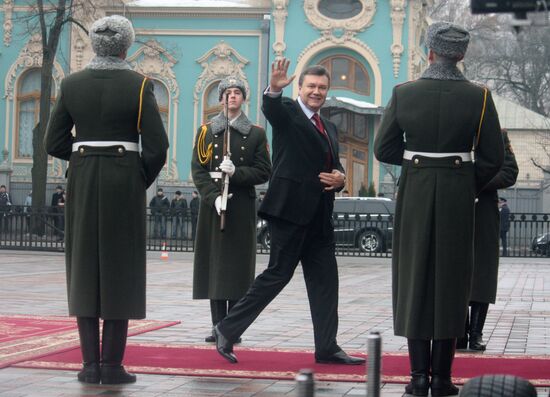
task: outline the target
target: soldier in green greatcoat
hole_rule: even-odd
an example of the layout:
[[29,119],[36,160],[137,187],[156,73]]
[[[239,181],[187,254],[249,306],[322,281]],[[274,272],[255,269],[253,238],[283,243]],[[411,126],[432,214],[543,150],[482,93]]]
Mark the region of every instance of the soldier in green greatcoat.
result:
[[[462,335],[469,301],[473,261],[474,202],[477,194],[496,174],[503,162],[504,150],[498,117],[489,90],[467,81],[456,65],[464,56],[469,40],[469,33],[456,25],[440,22],[430,26],[427,35],[430,65],[419,80],[396,86],[385,112],[375,142],[374,152],[379,161],[402,166],[396,206],[392,263],[392,276],[394,327],[394,334],[407,337],[412,378],[405,391],[416,396],[427,396],[430,388],[432,397],[456,395],[458,390],[451,382],[451,370],[456,338]],[[472,157],[472,147],[475,155],[475,164]]]
[[[134,32],[130,21],[121,16],[113,15],[95,21],[90,30],[92,46],[96,55],[84,70],[71,75],[62,81],[58,97],[50,119],[44,142],[46,150],[50,155],[69,161],[67,189],[65,244],[69,314],[77,317],[84,368],[77,375],[81,382],[111,384],[135,382],[136,376],[127,373],[122,365],[129,319],[145,318],[146,257],[145,234],[145,211],[146,189],[153,182],[165,163],[168,141],[153,93],[153,82],[132,70],[125,60],[128,49],[134,41]],[[104,318],[100,367],[99,318]],[[75,134],[70,133],[75,126]]]
[[[208,123],[201,126],[198,132],[192,157],[192,174],[193,180],[200,194],[200,204],[195,246],[193,282],[193,299],[210,299],[212,323],[214,326],[225,317],[230,309],[247,291],[254,278],[256,255],[256,196],[255,185],[266,183],[272,171],[267,139],[264,129],[251,123],[241,109],[246,97],[246,90],[243,81],[234,77],[229,77],[222,80],[218,87],[219,99],[225,109]],[[222,171],[229,176],[229,193],[233,196],[228,200],[225,218],[225,231],[220,230],[220,209],[222,186]],[[224,159],[223,148],[224,132],[229,117],[231,159]],[[215,342],[213,335],[208,335],[204,341]]]
[[488,309],[489,303],[495,303],[498,280],[499,254],[500,219],[497,190],[506,188],[515,184],[519,170],[506,129],[502,131],[505,147],[505,156],[503,165],[498,173],[483,189],[478,195],[475,210],[474,268],[470,298],[470,312],[467,316],[464,337],[457,339],[457,349],[465,349],[468,345],[471,350],[483,351],[487,348],[482,339],[482,333]]

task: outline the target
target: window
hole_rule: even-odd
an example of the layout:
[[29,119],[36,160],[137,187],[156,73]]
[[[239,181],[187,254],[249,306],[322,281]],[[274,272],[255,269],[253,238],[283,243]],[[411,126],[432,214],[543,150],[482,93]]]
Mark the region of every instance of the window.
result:
[[340,55],[327,58],[319,63],[329,71],[331,78],[331,88],[337,88],[349,90],[366,95],[370,95],[370,82],[368,74],[365,68],[356,59],[349,57]]
[[205,90],[203,106],[203,123],[207,122],[217,115],[222,111],[223,107],[220,103],[218,93],[218,86],[221,81],[217,81],[213,83]]
[[324,108],[321,110],[321,114],[331,120],[336,126],[338,130],[339,137],[347,137],[352,138],[356,141],[363,143],[368,143],[368,132],[369,130],[368,115],[356,113],[346,109],[334,107]]
[[[21,159],[31,159],[33,154],[33,148],[32,144],[33,134],[33,129],[39,121],[41,75],[40,69],[35,68],[27,71],[21,76],[17,92],[17,115],[16,126],[15,149],[15,157]],[[55,84],[52,78],[52,93],[55,93]],[[53,96],[51,100],[53,105],[55,99]]]
[[160,115],[164,125],[165,130],[168,132],[169,108],[169,94],[167,89],[165,85],[161,82],[157,80],[152,80],[154,87],[154,93],[157,104],[159,108]]
[[348,19],[353,17],[361,13],[363,7],[360,0],[321,0],[318,5],[318,9],[321,14],[329,18],[334,19]]

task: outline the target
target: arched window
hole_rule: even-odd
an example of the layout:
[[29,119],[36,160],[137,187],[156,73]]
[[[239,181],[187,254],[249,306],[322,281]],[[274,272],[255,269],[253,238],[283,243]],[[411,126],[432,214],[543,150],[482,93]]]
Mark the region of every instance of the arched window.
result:
[[214,81],[205,91],[203,105],[203,123],[205,123],[217,115],[222,111],[223,107],[220,103],[218,95],[218,86],[221,81]]
[[340,55],[327,58],[320,62],[329,72],[331,77],[331,88],[337,88],[350,90],[365,95],[370,95],[370,82],[368,73],[364,67],[358,61],[351,57]]
[[[40,69],[36,68],[26,71],[20,78],[17,91],[17,115],[16,126],[15,149],[15,157],[21,159],[32,159],[33,151],[32,141],[33,137],[33,129],[39,121],[40,97],[41,73]],[[52,78],[52,93],[55,93],[55,84]],[[56,98],[52,96],[52,106]]]
[[169,93],[165,85],[161,82],[157,80],[152,80],[154,85],[154,93],[155,97],[164,126],[164,127],[168,134],[169,107]]

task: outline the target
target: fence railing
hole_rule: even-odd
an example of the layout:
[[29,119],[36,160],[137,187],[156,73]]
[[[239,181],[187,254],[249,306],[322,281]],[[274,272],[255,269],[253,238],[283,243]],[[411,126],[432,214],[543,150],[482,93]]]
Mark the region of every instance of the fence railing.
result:
[[[23,206],[0,207],[0,249],[64,251],[64,213],[62,208],[48,207],[38,210]],[[333,217],[336,248],[336,254],[340,256],[367,256],[390,257],[392,252],[393,220],[392,215],[353,214],[335,213]],[[162,250],[184,252],[193,252],[197,220],[189,211],[182,213],[153,213],[147,208],[147,250],[156,251]],[[511,215],[510,230],[507,235],[508,256],[517,257],[550,257],[550,214],[525,213]],[[258,219],[256,232],[257,244],[257,252],[263,254],[269,253],[270,239],[268,223]]]

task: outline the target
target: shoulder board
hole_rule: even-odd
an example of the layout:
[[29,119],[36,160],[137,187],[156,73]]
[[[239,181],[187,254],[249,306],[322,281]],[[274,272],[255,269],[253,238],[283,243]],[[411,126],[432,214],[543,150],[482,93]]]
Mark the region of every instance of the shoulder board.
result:
[[395,88],[397,88],[405,85],[411,83],[418,81],[415,79],[416,80],[412,80],[400,83],[395,86]]
[[256,124],[252,124],[252,126],[263,130],[264,128],[265,127]]
[[487,89],[489,91],[491,90],[484,84],[480,82],[476,81],[471,81],[469,82],[476,86],[477,86],[482,89]]
[[208,122],[200,125],[202,126],[200,128],[204,127],[208,127],[211,123],[212,122]]

